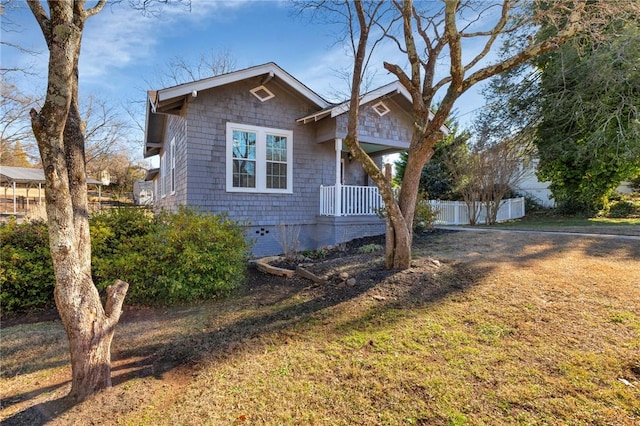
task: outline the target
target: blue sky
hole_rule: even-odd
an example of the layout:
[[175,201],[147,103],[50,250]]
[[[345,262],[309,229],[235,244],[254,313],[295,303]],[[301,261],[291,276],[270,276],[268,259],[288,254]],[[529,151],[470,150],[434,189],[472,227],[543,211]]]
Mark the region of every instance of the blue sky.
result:
[[[288,1],[242,1],[192,0],[190,12],[183,6],[168,7],[158,16],[147,16],[130,8],[127,1],[107,5],[102,12],[88,20],[84,33],[80,63],[80,96],[98,96],[112,103],[144,103],[146,90],[160,88],[158,74],[172,58],[181,57],[190,62],[196,62],[200,55],[219,50],[227,51],[235,60],[238,69],[273,61],[325,98],[333,101],[336,92],[348,90],[346,84],[334,70],[349,68],[350,58],[343,45],[336,43],[335,33],[340,29],[309,21],[308,16],[294,16],[294,11]],[[26,55],[3,46],[1,59],[4,68],[15,65],[30,68],[35,74],[15,81],[24,92],[43,94],[46,86],[47,51],[39,27],[25,3],[18,3],[16,9],[7,9],[2,36],[5,42],[14,43],[41,53],[37,56]],[[382,69],[382,59],[404,65],[407,61],[392,45],[379,52],[373,64],[376,69],[375,86],[391,82],[394,78]],[[475,93],[470,93],[459,100],[457,107],[461,123],[472,117],[471,112],[483,104],[483,100]],[[7,20],[15,24],[7,31]],[[144,110],[139,106],[140,114],[143,121]],[[141,139],[142,135],[133,136]]]

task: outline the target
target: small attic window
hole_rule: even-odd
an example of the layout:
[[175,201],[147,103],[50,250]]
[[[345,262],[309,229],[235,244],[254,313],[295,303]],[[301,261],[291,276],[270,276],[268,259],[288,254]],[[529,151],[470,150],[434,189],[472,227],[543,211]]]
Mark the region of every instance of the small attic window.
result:
[[382,117],[383,116],[387,114],[390,110],[383,101],[381,101],[376,104],[372,106],[372,107],[377,114]]
[[262,85],[250,90],[251,93],[258,99],[263,102],[264,102],[276,96],[264,86],[263,87]]

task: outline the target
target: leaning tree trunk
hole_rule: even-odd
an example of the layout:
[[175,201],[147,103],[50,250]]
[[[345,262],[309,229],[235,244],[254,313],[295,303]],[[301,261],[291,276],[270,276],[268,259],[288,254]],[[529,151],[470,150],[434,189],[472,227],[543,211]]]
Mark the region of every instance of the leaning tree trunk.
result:
[[45,175],[45,195],[50,245],[56,283],[54,293],[56,305],[68,337],[72,371],[72,386],[69,396],[79,402],[96,391],[111,387],[110,347],[116,325],[119,320],[128,284],[119,280],[107,289],[107,299],[104,308],[91,276],[91,256],[83,129],[78,108],[78,64],[82,31],[85,19],[102,9],[103,1],[88,11],[83,10],[84,3],[69,0],[49,2],[49,17],[38,0],[27,1],[41,28],[50,53],[47,94],[41,111],[31,110],[32,128],[38,144]]
[[[386,268],[391,269],[406,269],[410,267],[411,256],[412,220],[407,224],[391,189],[390,180],[385,178],[384,174],[361,147],[358,141],[360,91],[369,34],[369,30],[375,24],[371,21],[367,21],[367,15],[364,10],[362,2],[354,2],[357,18],[359,23],[358,27],[360,32],[355,53],[347,127],[347,137],[343,140],[353,156],[363,167],[367,173],[376,184],[380,191],[385,207],[387,229],[386,236]],[[376,16],[374,12],[370,17]]]

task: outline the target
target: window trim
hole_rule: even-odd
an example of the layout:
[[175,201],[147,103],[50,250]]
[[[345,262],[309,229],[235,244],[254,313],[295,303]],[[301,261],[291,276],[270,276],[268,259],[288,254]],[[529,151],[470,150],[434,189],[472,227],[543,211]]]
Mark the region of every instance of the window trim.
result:
[[[228,122],[226,124],[226,192],[260,193],[283,194],[293,194],[293,131]],[[233,130],[256,133],[256,187],[233,187]],[[287,137],[287,157],[286,161],[287,169],[287,184],[285,189],[267,188],[267,174],[266,139],[267,135],[282,136]]]
[[161,198],[165,198],[166,196],[166,154],[167,153],[163,152],[160,157],[160,192]]
[[170,145],[170,173],[169,171],[170,177],[170,191],[171,195],[176,194],[176,181],[175,170],[176,162],[175,158],[176,152],[176,145],[175,138],[172,138]]

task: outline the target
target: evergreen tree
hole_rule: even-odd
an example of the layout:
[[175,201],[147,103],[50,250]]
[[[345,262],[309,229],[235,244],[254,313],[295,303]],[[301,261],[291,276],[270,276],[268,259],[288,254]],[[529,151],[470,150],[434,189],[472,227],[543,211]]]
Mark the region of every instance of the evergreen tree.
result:
[[[445,138],[436,143],[433,149],[434,153],[430,160],[424,167],[421,173],[419,190],[426,193],[429,199],[452,200],[460,199],[460,195],[455,191],[451,172],[445,161],[448,154],[457,148],[466,144],[470,136],[468,132],[460,130],[457,122],[453,120],[449,123],[451,133]],[[394,179],[396,184],[401,185],[407,163],[408,153],[402,152],[399,159],[395,162],[396,173]]]
[[612,23],[601,39],[591,40],[582,37],[562,46],[558,51],[546,55],[537,62],[542,69],[541,90],[541,121],[537,129],[536,144],[540,159],[538,175],[541,180],[551,181],[550,188],[559,207],[566,212],[579,212],[591,214],[606,206],[608,197],[622,181],[633,178],[640,170],[640,31],[636,23]]

